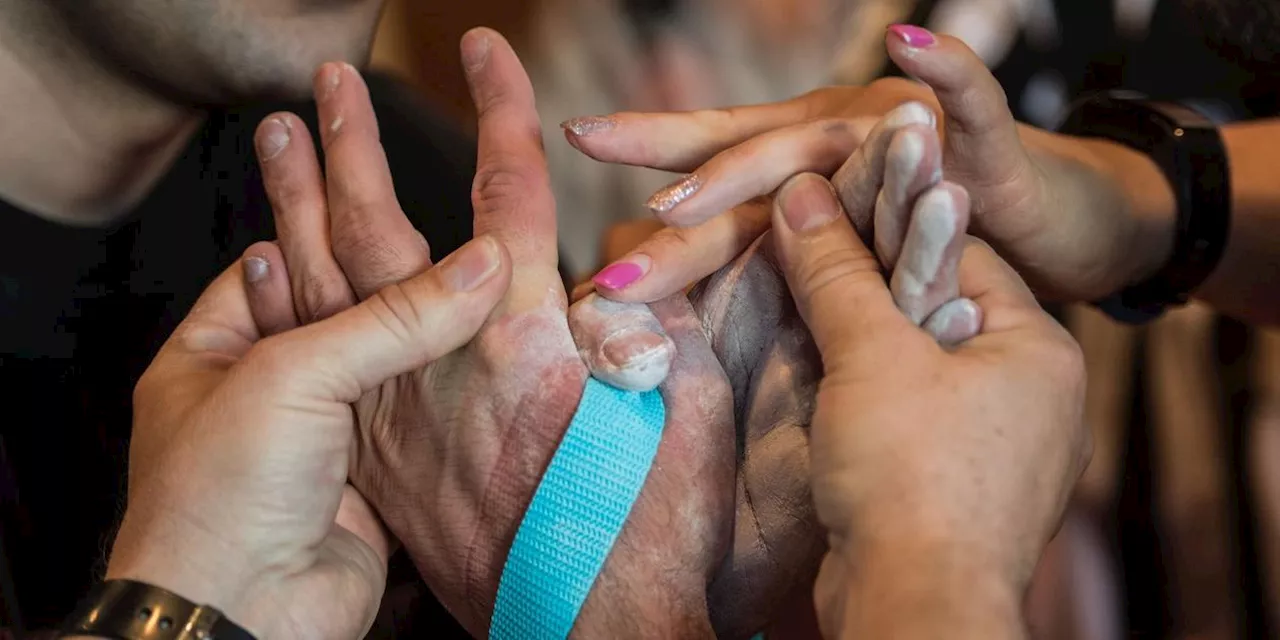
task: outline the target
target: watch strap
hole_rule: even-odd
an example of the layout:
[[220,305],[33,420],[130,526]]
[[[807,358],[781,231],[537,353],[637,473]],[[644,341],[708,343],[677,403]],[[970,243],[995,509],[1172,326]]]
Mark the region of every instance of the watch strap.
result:
[[64,625],[60,637],[80,635],[121,640],[255,640],[251,634],[227,618],[213,606],[195,604],[168,590],[142,582],[121,579],[106,581],[96,587],[81,603]]
[[1193,293],[1210,276],[1222,257],[1230,229],[1231,202],[1230,175],[1225,146],[1215,123],[1195,110],[1175,103],[1150,101],[1130,92],[1112,92],[1097,95],[1078,103],[1058,131],[1065,134],[1108,139],[1148,155],[1162,171],[1172,188],[1176,205],[1173,249],[1166,264],[1149,278],[1096,303],[1099,308],[1118,321],[1134,324],[1145,323],[1161,315],[1168,307],[1185,304]]

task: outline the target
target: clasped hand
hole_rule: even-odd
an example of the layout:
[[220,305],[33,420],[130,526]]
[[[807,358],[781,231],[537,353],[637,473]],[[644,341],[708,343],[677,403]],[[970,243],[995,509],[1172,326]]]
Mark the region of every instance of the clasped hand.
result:
[[[1084,460],[1079,356],[1069,338],[1039,309],[1025,286],[990,250],[964,241],[970,201],[961,187],[939,181],[941,151],[934,129],[881,123],[848,170],[856,197],[869,205],[849,215],[874,219],[878,258],[862,243],[825,178],[806,174],[790,181],[766,207],[775,232],[688,300],[680,295],[620,311],[595,296],[568,307],[555,267],[555,219],[531,88],[508,44],[492,31],[476,30],[463,39],[463,57],[480,118],[479,164],[474,192],[476,240],[438,266],[397,205],[364,84],[350,67],[327,65],[316,77],[326,169],[323,178],[304,125],[288,113],[271,117],[258,132],[259,154],[277,218],[280,243],[259,245],[209,289],[137,388],[128,513],[112,558],[110,577],[137,577],[218,606],[262,637],[354,637],[369,627],[383,585],[390,532],[406,549],[437,596],[473,635],[485,633],[505,554],[537,482],[571,417],[588,373],[634,381],[643,363],[660,362],[669,420],[654,470],[574,629],[582,637],[746,636],[763,627],[794,589],[808,589],[826,550],[818,608],[828,631],[878,622],[860,606],[867,578],[895,575],[894,557],[968,559],[954,580],[979,577],[991,602],[1014,606]],[[742,296],[768,283],[735,277],[762,263],[781,270],[798,304]],[[751,378],[787,360],[810,363],[821,383],[814,413],[813,387]],[[723,320],[732,309],[775,316],[786,330],[756,334]],[[791,393],[781,405],[769,391]]]

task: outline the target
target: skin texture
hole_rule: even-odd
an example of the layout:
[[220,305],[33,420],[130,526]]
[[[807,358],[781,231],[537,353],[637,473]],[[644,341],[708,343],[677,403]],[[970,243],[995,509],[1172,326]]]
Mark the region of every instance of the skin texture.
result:
[[[820,365],[767,255],[745,255],[741,267],[694,297],[696,307],[679,296],[648,306],[619,304],[588,296],[567,310],[554,266],[554,218],[532,117],[532,98],[517,61],[498,34],[480,29],[464,39],[463,50],[481,118],[480,158],[475,195],[477,233],[491,230],[509,248],[516,267],[511,290],[472,344],[411,376],[387,383],[355,404],[361,427],[351,469],[352,480],[408,550],[436,594],[473,633],[484,633],[507,548],[544,467],[571,416],[589,368],[603,378],[610,337],[629,336],[642,348],[623,349],[632,366],[675,349],[662,390],[670,415],[653,473],[575,629],[580,636],[654,633],[653,619],[664,620],[673,636],[747,637],[767,624],[786,597],[812,583],[821,549],[806,487],[804,430]],[[426,246],[398,212],[359,75],[343,65],[325,65],[316,79],[328,179],[323,181],[305,133],[286,113],[267,118],[257,138],[267,189],[273,200],[297,318],[305,322],[330,314],[428,265]],[[909,193],[881,208],[905,230],[902,264],[932,265],[912,277],[927,284],[912,303],[923,320],[958,294],[954,246],[964,234],[967,200],[957,186],[936,182],[940,149],[933,129],[922,129],[919,152],[903,161],[885,144],[890,160],[862,164],[865,169],[901,166]],[[735,318],[778,318],[778,328]],[[919,215],[941,196],[945,202],[930,215]],[[884,178],[858,181],[877,190]],[[659,593],[644,587],[657,582],[670,586]],[[917,223],[940,214],[941,225]],[[672,523],[681,523],[681,536],[670,536]],[[620,616],[616,602],[631,604]]]
[[[371,501],[395,537],[403,543],[434,592],[472,634],[485,634],[505,555],[539,479],[577,405],[588,371],[572,337],[565,295],[555,268],[555,209],[549,193],[531,91],[513,52],[498,33],[478,29],[464,38],[462,52],[480,116],[479,164],[473,197],[477,234],[491,232],[509,249],[515,266],[512,287],[473,342],[429,366],[387,383],[354,405],[360,427],[351,462],[351,482]],[[573,633],[587,637],[629,637],[642,632],[678,637],[711,636],[704,586],[726,551],[733,495],[732,428],[728,383],[688,302],[678,297],[626,315],[650,330],[657,324],[675,349],[670,373],[660,388],[668,405],[668,425],[650,477]],[[336,64],[324,66],[315,79],[327,168],[324,181],[302,127],[286,125],[294,116],[279,113],[261,126],[257,140],[268,194],[272,197],[298,318],[306,323],[365,298],[429,265],[427,247],[398,210],[363,83],[353,69]],[[274,119],[291,133],[283,148],[272,144]],[[668,587],[659,593],[644,586],[660,582]],[[616,602],[635,604],[617,616]],[[669,535],[676,522],[682,535]]]

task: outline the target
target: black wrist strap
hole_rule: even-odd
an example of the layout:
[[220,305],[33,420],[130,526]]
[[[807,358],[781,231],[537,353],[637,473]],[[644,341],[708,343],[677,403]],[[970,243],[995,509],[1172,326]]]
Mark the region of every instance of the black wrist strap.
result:
[[215,608],[205,605],[197,605],[170,591],[145,583],[128,580],[109,580],[96,587],[68,619],[59,637],[80,635],[119,640],[254,640],[252,635],[225,617]]
[[1176,217],[1173,249],[1166,265],[1149,278],[1097,303],[1098,307],[1118,321],[1135,324],[1147,322],[1161,315],[1168,307],[1185,304],[1196,289],[1210,276],[1222,257],[1230,230],[1231,200],[1230,174],[1225,146],[1215,124],[1196,111],[1177,104],[1145,101],[1135,94],[1118,93],[1098,94],[1077,104],[1059,130],[1064,134],[1108,139],[1149,155],[1160,168],[1172,186],[1176,204]]

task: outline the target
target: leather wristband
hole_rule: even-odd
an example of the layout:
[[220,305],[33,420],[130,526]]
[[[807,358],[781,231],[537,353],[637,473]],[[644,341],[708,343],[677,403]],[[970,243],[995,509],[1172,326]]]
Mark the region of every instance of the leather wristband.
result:
[[207,605],[197,605],[174,593],[159,587],[131,580],[109,580],[96,587],[81,603],[64,625],[59,637],[86,636],[119,640],[255,640],[252,635],[228,619],[219,610]]
[[1114,319],[1131,324],[1142,324],[1159,317],[1168,307],[1184,305],[1196,289],[1210,276],[1222,257],[1230,230],[1231,200],[1230,172],[1225,147],[1217,127],[1210,119],[1192,109],[1173,103],[1147,101],[1137,94],[1125,92],[1101,93],[1077,103],[1059,129],[1063,134],[1108,139],[1148,155],[1160,168],[1172,187],[1176,204],[1173,248],[1168,262],[1152,276],[1094,304]]

